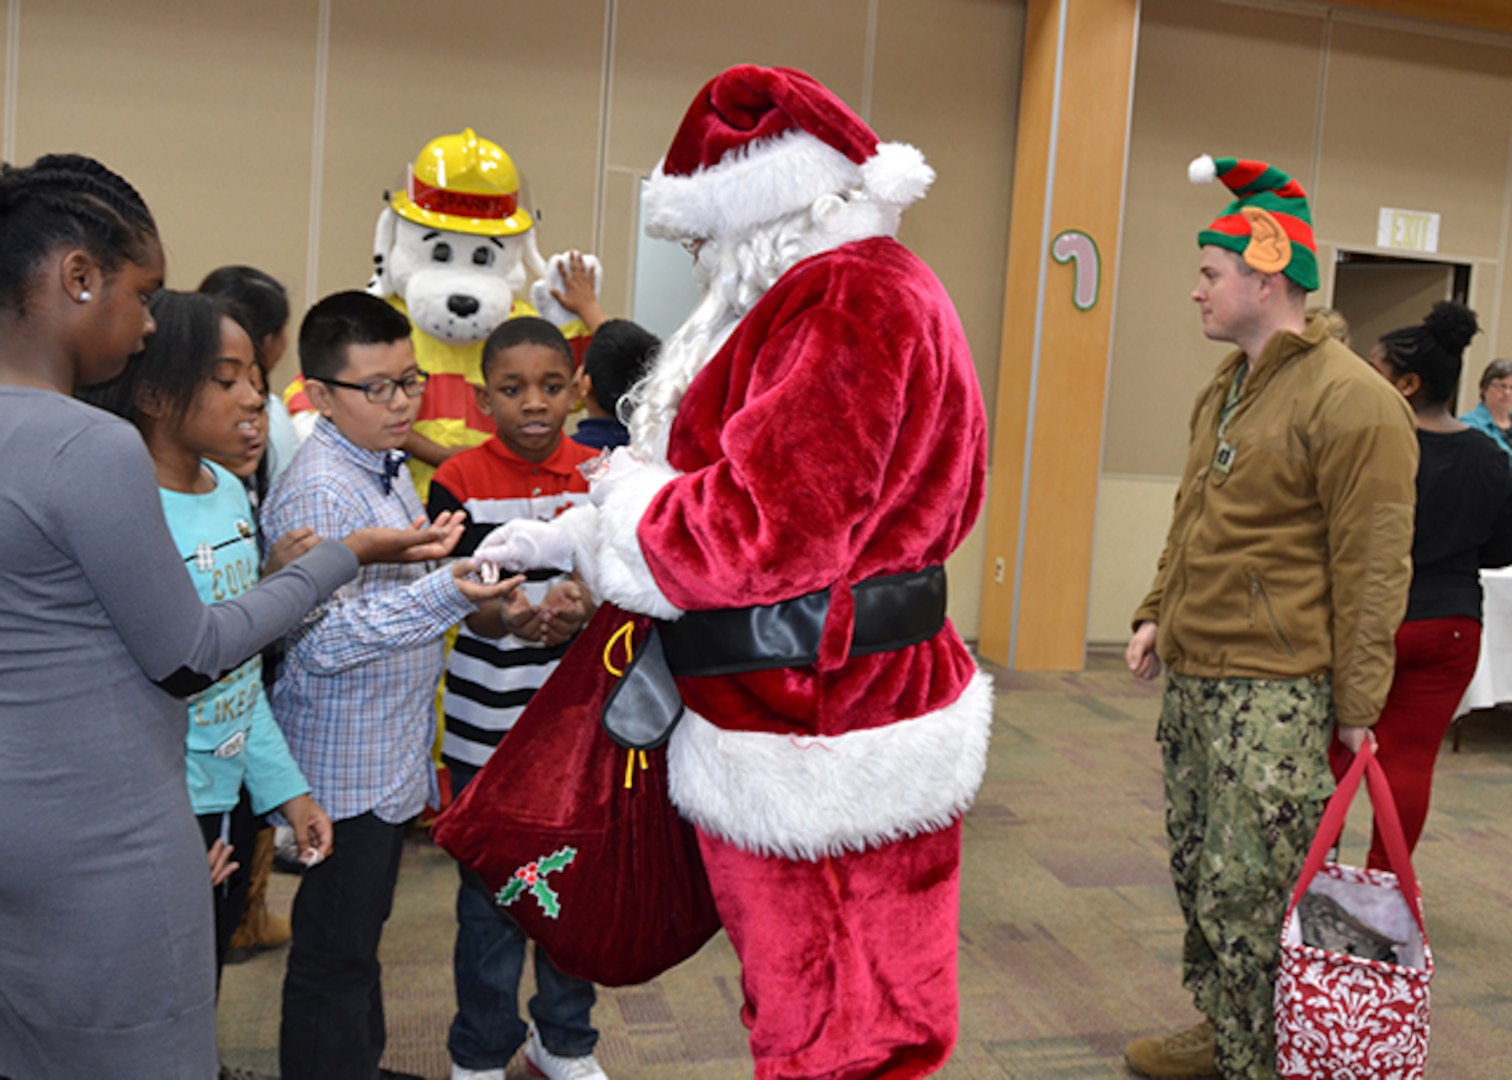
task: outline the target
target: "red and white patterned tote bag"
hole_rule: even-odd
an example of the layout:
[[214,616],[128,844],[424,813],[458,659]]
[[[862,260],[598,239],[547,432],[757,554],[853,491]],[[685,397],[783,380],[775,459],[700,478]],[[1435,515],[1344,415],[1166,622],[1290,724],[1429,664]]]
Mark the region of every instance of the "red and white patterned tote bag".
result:
[[[1284,919],[1275,1001],[1277,1071],[1282,1078],[1331,1078],[1335,1080],[1421,1080],[1429,1039],[1429,990],[1433,961],[1424,924],[1420,892],[1385,772],[1367,741],[1329,802]],[[1324,863],[1342,829],[1362,776],[1366,778],[1375,816],[1393,873]]]

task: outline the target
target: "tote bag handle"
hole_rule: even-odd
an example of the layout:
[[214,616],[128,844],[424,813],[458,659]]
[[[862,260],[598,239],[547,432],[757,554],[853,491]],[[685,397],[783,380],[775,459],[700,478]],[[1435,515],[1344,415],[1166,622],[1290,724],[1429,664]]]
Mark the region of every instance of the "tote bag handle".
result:
[[1288,907],[1288,918],[1324,864],[1336,838],[1341,834],[1352,802],[1362,777],[1366,778],[1377,829],[1383,841],[1391,870],[1396,876],[1411,913],[1425,941],[1427,937],[1421,910],[1419,886],[1412,867],[1404,835],[1386,774],[1376,757],[1371,741],[1367,737],[1328,803]]

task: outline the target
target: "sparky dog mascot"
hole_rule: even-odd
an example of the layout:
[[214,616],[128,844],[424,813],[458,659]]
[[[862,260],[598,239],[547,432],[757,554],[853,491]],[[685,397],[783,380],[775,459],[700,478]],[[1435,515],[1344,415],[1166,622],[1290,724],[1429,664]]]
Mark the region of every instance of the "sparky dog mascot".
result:
[[516,566],[566,551],[602,598],[659,619],[668,663],[686,709],[667,746],[670,799],[694,825],[720,915],[741,963],[756,1078],[917,1077],[939,1069],[957,1032],[956,964],[962,817],[984,774],[991,718],[991,689],[946,616],[943,562],[971,530],[983,496],[986,418],[967,344],[952,304],[933,272],[894,239],[903,208],[922,196],[934,174],[914,147],[884,143],[827,88],[800,71],[740,66],[720,74],[699,93],[646,189],[647,232],[688,245],[703,298],[634,393],[631,446],[616,450],[592,489],[592,502],[549,523],[517,522],[494,532],[477,557]]
[[[538,314],[560,327],[569,340],[586,344],[588,328],[551,294],[562,289],[563,254],[544,260],[538,249],[533,217],[521,202],[521,182],[514,163],[501,147],[469,130],[430,141],[410,168],[403,190],[389,194],[378,219],[374,244],[374,272],[367,291],[386,299],[411,319],[416,360],[428,377],[420,414],[405,445],[417,488],[424,499],[433,469],[453,451],[484,443],[495,431],[493,422],[478,409],[472,387],[481,384],[481,346],[492,330],[509,317]],[[297,381],[288,392],[290,409],[308,408]],[[584,261],[599,282],[599,262],[589,255]]]

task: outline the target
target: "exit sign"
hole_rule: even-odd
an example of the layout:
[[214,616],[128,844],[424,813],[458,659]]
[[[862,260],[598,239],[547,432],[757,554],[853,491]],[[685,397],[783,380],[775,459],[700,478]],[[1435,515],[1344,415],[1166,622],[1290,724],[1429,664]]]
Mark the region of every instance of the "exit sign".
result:
[[1438,213],[1382,207],[1379,211],[1376,246],[1383,248],[1431,253],[1437,253],[1440,217]]

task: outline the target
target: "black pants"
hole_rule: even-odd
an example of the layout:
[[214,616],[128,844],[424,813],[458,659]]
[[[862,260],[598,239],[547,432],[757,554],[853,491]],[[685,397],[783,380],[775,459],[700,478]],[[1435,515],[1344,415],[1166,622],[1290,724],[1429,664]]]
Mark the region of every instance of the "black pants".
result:
[[383,925],[390,914],[406,825],[387,823],[369,813],[335,822],[333,856],[304,872],[291,914],[293,935],[283,992],[280,1038],[281,1080],[375,1080],[386,1041],[378,951]]
[[263,822],[252,814],[248,793],[243,788],[238,804],[230,812],[196,815],[208,850],[223,834],[233,849],[232,859],[240,865],[230,878],[215,888],[213,895],[216,943],[217,989],[230,941],[240,921],[249,891],[251,863],[257,832]]

